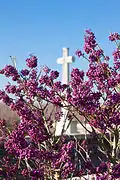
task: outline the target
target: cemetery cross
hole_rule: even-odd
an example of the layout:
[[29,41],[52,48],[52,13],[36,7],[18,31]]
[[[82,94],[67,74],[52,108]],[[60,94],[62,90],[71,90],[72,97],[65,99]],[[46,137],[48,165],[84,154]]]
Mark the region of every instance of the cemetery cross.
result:
[[[63,57],[57,59],[57,63],[60,64],[62,64],[62,84],[68,84],[69,82],[69,75],[70,77],[69,68],[69,64],[73,62],[74,62],[75,59],[74,56],[69,56],[69,48],[63,48]],[[65,134],[68,135],[72,134],[71,133],[71,129],[69,125],[68,129],[67,127],[69,122],[66,118],[67,114],[67,110],[63,108],[63,116],[60,122],[57,123],[56,128],[56,135],[59,135],[57,136],[61,135],[64,123],[65,123],[65,129],[67,128],[67,130]]]

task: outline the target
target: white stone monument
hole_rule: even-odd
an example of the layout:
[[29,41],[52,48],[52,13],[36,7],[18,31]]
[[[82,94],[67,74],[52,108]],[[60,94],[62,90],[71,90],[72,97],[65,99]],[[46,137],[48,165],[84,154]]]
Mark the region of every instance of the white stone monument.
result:
[[69,48],[63,48],[63,57],[57,59],[57,62],[58,64],[62,64],[62,84],[68,84],[69,80],[69,73],[70,75],[69,70],[69,63],[70,65],[73,61],[74,62],[75,59],[74,56],[69,56]]
[[[69,80],[70,73],[69,72],[69,64],[73,62],[74,62],[75,59],[74,56],[69,56],[69,48],[63,48],[63,57],[57,59],[57,63],[60,64],[62,64],[62,84],[68,84]],[[65,133],[66,134],[70,135],[71,133],[71,129],[70,125],[71,126],[70,124],[68,128],[67,127],[69,123],[69,120],[65,117],[67,117],[67,110],[63,108],[62,110],[63,112],[63,116],[60,121],[60,122],[57,123],[56,128],[56,133],[54,133],[58,136],[61,135],[63,127],[64,125],[64,129],[67,129]]]
[[[82,126],[76,119],[74,120],[72,120],[71,124],[70,121],[66,118],[67,116],[68,111],[67,110],[63,108],[62,110],[63,112],[63,116],[60,121],[56,125],[56,130],[55,135],[57,136],[61,135],[63,127],[64,125],[64,129],[67,131],[63,134],[70,135],[78,135],[82,134],[85,135],[87,133],[85,129]],[[57,63],[60,64],[62,64],[62,84],[68,84],[69,82],[69,75],[70,77],[69,66],[70,64],[75,61],[75,57],[73,56],[69,56],[69,48],[63,48],[63,57],[57,59]],[[90,132],[91,128],[90,127],[87,123],[86,127]],[[82,122],[83,121],[83,117],[81,117]],[[68,124],[70,123],[70,125]],[[69,125],[69,128],[68,126]]]

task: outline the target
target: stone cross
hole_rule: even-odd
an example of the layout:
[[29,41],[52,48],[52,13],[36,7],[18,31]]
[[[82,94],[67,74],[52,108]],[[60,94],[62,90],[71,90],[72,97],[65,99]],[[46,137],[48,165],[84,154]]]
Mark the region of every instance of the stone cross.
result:
[[[60,136],[64,125],[65,125],[65,130],[68,125],[69,125],[69,127],[66,132],[65,134],[68,135],[74,135],[72,134],[76,135],[76,134],[78,135],[82,134],[86,136],[87,134],[86,130],[83,127],[80,123],[77,123],[76,119],[73,119],[70,125],[69,124],[69,120],[65,117],[67,117],[67,114],[68,110],[63,108],[62,107],[63,116],[59,122],[57,122],[56,127],[55,135],[58,136]],[[69,56],[69,48],[63,48],[63,55],[62,57],[57,59],[57,63],[60,64],[62,64],[62,84],[68,84],[69,82],[69,74],[70,76],[69,67],[70,63],[74,62],[75,60],[74,56]],[[89,124],[85,124],[86,128],[90,131],[92,131],[90,126]],[[83,118],[85,117],[80,116],[80,117],[84,124],[85,119]],[[66,118],[66,123],[65,121]]]
[[69,80],[69,64],[73,62],[74,62],[74,56],[69,56],[69,48],[63,48],[63,57],[57,59],[57,63],[60,64],[62,64],[62,84],[68,84]]
[[[63,48],[63,57],[57,59],[57,63],[60,64],[62,64],[62,84],[68,84],[69,80],[69,74],[70,76],[69,71],[69,64],[73,62],[74,62],[75,58],[74,60],[74,56],[69,56],[69,48]],[[57,123],[56,128],[56,135],[59,135],[57,136],[61,135],[62,129],[64,125],[64,121],[65,123],[65,129],[66,129],[69,123],[69,122],[66,117],[67,117],[67,109],[66,111],[63,107],[62,112],[63,110],[63,116],[60,121],[60,122]],[[68,130],[67,128],[66,134],[69,134],[70,136],[71,132],[71,127],[69,126]]]

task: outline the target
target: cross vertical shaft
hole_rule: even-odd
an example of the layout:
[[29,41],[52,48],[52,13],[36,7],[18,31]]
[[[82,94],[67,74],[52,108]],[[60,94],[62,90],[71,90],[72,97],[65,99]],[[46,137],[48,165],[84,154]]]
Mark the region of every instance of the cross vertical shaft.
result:
[[62,83],[64,84],[68,84],[69,80],[69,62],[68,64],[66,60],[69,55],[69,49],[67,48],[63,48],[63,53],[64,63],[62,65]]

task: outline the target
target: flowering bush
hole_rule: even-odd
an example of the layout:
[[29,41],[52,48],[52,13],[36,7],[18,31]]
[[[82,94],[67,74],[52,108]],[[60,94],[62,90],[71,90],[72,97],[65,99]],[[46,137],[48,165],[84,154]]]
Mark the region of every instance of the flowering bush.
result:
[[[0,177],[7,179],[15,179],[19,177],[23,179],[54,179],[57,171],[58,179],[64,179],[76,176],[82,176],[86,174],[96,174],[98,180],[107,179],[115,179],[120,178],[119,146],[120,116],[120,94],[119,90],[120,78],[120,60],[119,62],[120,52],[119,44],[120,36],[118,33],[114,33],[109,36],[110,41],[114,41],[118,47],[113,53],[114,60],[112,68],[109,64],[109,57],[105,55],[103,50],[98,46],[94,33],[89,30],[86,31],[85,39],[84,52],[77,50],[76,54],[79,58],[83,58],[89,60],[89,67],[86,73],[76,68],[71,71],[71,80],[68,85],[64,84],[57,80],[59,73],[56,71],[51,70],[47,67],[43,67],[38,73],[37,66],[37,57],[32,56],[26,60],[27,69],[24,69],[19,72],[15,67],[8,65],[0,71],[0,73],[11,79],[15,82],[14,84],[8,83],[5,88],[5,90],[0,90],[0,99],[10,107],[14,111],[18,114],[21,120],[14,130],[10,131],[7,128],[3,120],[0,121],[0,126],[3,136],[1,137],[2,149],[4,148],[4,155],[0,156]],[[90,124],[92,131],[91,133],[88,129],[91,138],[82,142],[74,137],[65,136],[65,129],[63,129],[60,137],[55,136],[56,125],[63,115],[62,110],[65,107],[68,112],[68,118],[71,123],[73,117],[77,119],[79,123],[83,123],[77,118],[76,113],[85,117],[86,121]],[[104,156],[96,166],[91,159],[91,152],[89,149],[90,140],[94,137],[95,141],[95,152],[98,151],[104,155]],[[54,114],[54,118],[52,115],[53,110],[47,114],[49,104],[53,104]],[[86,128],[84,124],[82,124],[84,128]]]

